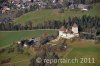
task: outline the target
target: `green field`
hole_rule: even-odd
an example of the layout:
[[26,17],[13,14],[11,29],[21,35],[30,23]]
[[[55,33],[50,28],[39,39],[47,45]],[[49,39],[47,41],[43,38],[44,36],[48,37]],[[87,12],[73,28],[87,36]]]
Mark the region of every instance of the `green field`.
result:
[[[72,63],[74,64],[69,63],[65,64],[67,63],[63,64],[60,63],[56,66],[81,66],[79,65],[84,66],[99,66],[100,64],[100,59],[99,61],[100,57],[100,44],[94,44],[94,43],[93,41],[83,40],[84,41],[76,40],[78,41],[70,42],[68,44],[69,48],[67,49],[71,52],[66,51],[58,53],[60,54],[63,53],[61,58],[75,58],[75,57],[79,59],[79,58],[83,57],[81,58],[95,58],[95,62],[97,63],[88,64],[90,63],[82,63],[84,64],[78,63]],[[10,45],[12,43],[17,41],[17,40],[29,38],[36,37],[41,35],[46,32],[48,32],[50,34],[54,34],[57,32],[54,30],[35,30],[31,31],[1,31],[0,34],[0,47],[4,47]],[[12,53],[3,52],[5,53],[1,53],[0,56],[0,60],[4,59],[5,58],[11,57],[12,58],[10,63],[2,65],[3,66],[13,66],[14,63],[16,66],[27,66],[29,65],[29,61],[31,56],[27,56],[26,54],[16,54],[16,52]],[[72,49],[72,50],[70,49],[71,47]]]
[[[66,51],[64,55],[62,56],[64,57],[60,57],[66,59],[66,58],[70,59],[74,59],[74,58],[78,59],[78,64],[77,62],[73,63],[60,63],[56,66],[99,66],[100,64],[100,43],[99,45],[93,44],[95,43],[91,41],[87,41],[86,40],[82,41],[76,41],[70,45],[68,46],[71,46],[72,50],[68,53],[68,51]],[[94,62],[96,63],[83,63],[85,62],[81,63],[79,62],[83,61],[79,58],[94,58]],[[91,61],[92,61],[92,60],[91,59]]]
[[0,54],[0,60],[5,59],[9,57],[12,58],[10,62],[10,63],[5,64],[1,65],[0,66],[13,66],[15,64],[17,66],[28,66],[29,64],[30,57],[24,54],[11,53],[3,52],[5,53]]
[[14,42],[15,42],[22,39],[27,39],[40,36],[45,33],[47,33],[51,35],[52,34],[56,34],[56,31],[54,30],[36,30],[30,31],[31,30],[27,31],[1,31],[0,34],[0,47],[6,46],[13,43]]
[[57,13],[59,12],[55,9],[43,9],[38,11],[32,12],[30,12],[21,16],[22,17],[18,17],[17,19],[15,19],[14,23],[17,24],[21,23],[22,24],[27,23],[25,22],[32,21],[34,23],[38,23],[50,20],[60,20],[61,21],[65,19],[68,19],[69,15],[71,17],[75,16],[79,17],[83,15],[87,15],[96,16],[100,16],[100,3],[97,4],[93,7],[94,8],[86,12],[83,12],[79,10],[78,11],[74,10],[65,10],[65,12],[63,13]]
[[[23,39],[29,39],[34,37],[38,37],[44,34],[44,33],[48,33],[48,35],[55,35],[57,31],[55,30],[51,30],[53,29],[49,30],[44,29],[46,30],[41,30],[37,29],[39,30],[32,30],[18,31],[1,31],[0,34],[0,48],[4,48],[5,46],[5,48],[10,46],[13,42],[16,42]],[[25,54],[26,53],[22,54],[17,54],[16,52],[12,53],[11,53],[4,52],[0,54],[0,60],[4,59],[9,57],[12,58],[10,63],[4,64],[5,65],[0,65],[1,66],[13,66],[15,64],[17,66],[28,66],[29,64],[30,57]],[[28,49],[24,50],[26,49],[23,50],[26,51],[30,49]]]
[[[58,66],[99,66],[100,64],[100,59],[99,61],[100,57],[100,47],[96,48],[98,47],[87,47],[83,48],[74,48],[67,56],[66,54],[64,58],[67,59],[65,58],[72,59],[77,58],[79,61],[79,63],[67,63],[61,64],[59,62]],[[81,62],[80,58],[94,58],[95,60],[94,59],[95,63],[80,63]]]

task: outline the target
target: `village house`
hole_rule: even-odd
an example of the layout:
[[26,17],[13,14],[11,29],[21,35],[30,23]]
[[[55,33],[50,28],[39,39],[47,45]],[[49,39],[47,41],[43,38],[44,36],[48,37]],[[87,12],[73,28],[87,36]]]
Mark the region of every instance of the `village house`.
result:
[[66,38],[67,39],[71,39],[75,37],[79,37],[78,27],[76,23],[75,22],[71,29],[68,29],[63,26],[60,28],[59,33],[59,37]]
[[82,10],[83,11],[88,11],[90,6],[90,5],[78,4],[78,8]]
[[4,13],[10,11],[10,8],[7,6],[3,6],[2,13]]

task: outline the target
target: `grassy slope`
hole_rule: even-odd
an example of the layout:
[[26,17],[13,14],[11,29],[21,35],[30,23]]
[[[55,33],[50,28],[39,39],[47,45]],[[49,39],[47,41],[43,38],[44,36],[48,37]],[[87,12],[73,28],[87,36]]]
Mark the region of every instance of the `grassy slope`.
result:
[[36,30],[32,31],[13,31],[9,32],[5,31],[4,32],[0,32],[0,47],[4,47],[3,46],[11,44],[12,42],[16,42],[18,40],[30,38],[39,36],[46,32],[50,34],[56,34],[56,31],[54,30]]
[[28,66],[29,64],[30,57],[24,54],[11,53],[3,52],[5,53],[0,54],[0,60],[3,59],[10,57],[11,58],[11,62],[7,64],[1,65],[2,66],[13,66],[15,64],[17,66]]
[[58,66],[68,66],[66,65],[71,66],[99,66],[100,65],[99,61],[100,62],[99,58],[100,59],[99,55],[100,56],[99,50],[100,52],[100,46],[99,48],[95,47],[87,47],[85,48],[75,48],[67,55],[65,55],[65,59],[66,58],[72,59],[70,58],[74,59],[76,57],[79,61],[80,62],[81,62],[80,58],[95,58],[95,63],[89,63],[91,64],[87,63],[70,63],[62,64],[58,64]]
[[99,16],[100,16],[99,12],[100,14],[100,3],[96,4],[93,8],[92,10],[91,8],[91,10],[87,12],[78,11],[72,10],[74,11],[67,10],[63,13],[58,13],[57,10],[50,9],[44,10],[46,9],[33,12],[30,12],[26,14],[25,14],[20,17],[16,19],[15,19],[14,23],[16,24],[21,23],[26,23],[26,22],[31,20],[32,22],[37,23],[38,23],[50,20],[60,20],[67,19],[70,15],[70,17],[75,16],[81,16],[85,14],[87,15],[96,16],[94,15]]
[[[100,45],[95,45],[93,42],[84,40],[85,41],[79,41],[71,42],[73,43],[69,44],[68,43],[69,47],[73,48],[71,52],[69,54],[68,51],[65,51],[63,55],[62,54],[62,58],[66,58],[65,59],[67,58],[72,59],[70,58],[75,58],[76,57],[78,59],[82,57],[87,58],[95,58],[95,62],[97,63],[93,64],[84,64],[78,63],[74,64],[76,63],[70,64],[72,63],[60,64],[60,63],[56,66],[99,66],[100,65],[99,61],[100,62],[99,58],[100,60],[100,52],[99,54],[100,49]],[[12,58],[11,63],[18,62],[18,63],[15,63],[16,66],[28,66],[29,62],[30,61],[28,61],[30,57],[26,56],[28,55],[23,54],[9,53],[9,54],[5,52],[5,53],[0,54],[0,59],[5,59],[3,58],[11,57]],[[5,64],[2,66],[12,66],[12,64]],[[17,61],[21,61],[23,62],[19,62]],[[25,60],[23,61],[21,60]]]
[[63,64],[59,63],[58,66],[99,66],[100,64],[100,59],[99,61],[100,57],[100,45],[95,45],[93,42],[89,41],[78,41],[80,42],[76,41],[75,42],[70,44],[70,45],[73,49],[72,50],[68,55],[66,51],[62,58],[67,59],[65,58],[72,59],[70,58],[74,59],[76,57],[79,61],[80,62],[81,61],[80,58],[95,58],[95,63],[89,63],[91,64],[87,63],[67,63]]
[[[11,44],[12,43],[17,41],[18,40],[29,38],[41,36],[42,34],[47,33],[50,35],[52,34],[56,34],[56,30],[35,30],[31,31],[29,30],[27,31],[1,31],[0,34],[0,47],[5,47]],[[10,57],[11,57],[11,63],[13,63],[17,66],[28,66],[29,64],[30,57],[24,54],[8,53],[6,52],[2,53],[0,55],[0,60],[3,59]],[[3,64],[5,65],[1,65],[4,66],[11,66],[14,64]],[[21,61],[23,62],[20,62]]]

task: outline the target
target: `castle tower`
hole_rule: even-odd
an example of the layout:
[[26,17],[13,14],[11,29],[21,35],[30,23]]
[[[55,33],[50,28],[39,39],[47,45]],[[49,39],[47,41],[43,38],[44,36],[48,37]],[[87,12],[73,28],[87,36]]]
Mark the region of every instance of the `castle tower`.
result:
[[78,34],[78,26],[75,22],[72,27],[73,34]]

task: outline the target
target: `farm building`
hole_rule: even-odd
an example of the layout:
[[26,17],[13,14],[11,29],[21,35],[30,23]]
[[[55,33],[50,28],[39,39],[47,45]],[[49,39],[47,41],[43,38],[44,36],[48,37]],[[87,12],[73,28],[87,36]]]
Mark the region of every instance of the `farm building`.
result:
[[90,9],[90,5],[79,4],[78,7],[80,9],[83,11],[88,11]]

